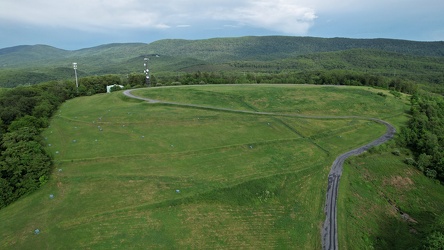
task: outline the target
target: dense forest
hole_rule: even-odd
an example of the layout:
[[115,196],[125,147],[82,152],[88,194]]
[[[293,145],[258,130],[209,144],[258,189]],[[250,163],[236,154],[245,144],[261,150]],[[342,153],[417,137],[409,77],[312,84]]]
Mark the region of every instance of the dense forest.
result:
[[409,121],[407,126],[402,129],[400,136],[400,140],[402,144],[410,148],[416,157],[415,159],[406,159],[407,164],[415,165],[419,170],[424,172],[427,177],[435,178],[444,183],[444,101],[442,97],[426,93],[420,94],[416,92],[411,97],[411,118]]
[[427,82],[444,83],[444,42],[421,42],[387,39],[364,39],[297,37],[262,37],[219,38],[200,40],[162,40],[147,44],[138,43],[112,44],[72,51],[63,50],[44,45],[22,46],[0,49],[0,87],[12,87],[20,85],[30,85],[53,80],[61,80],[73,77],[72,63],[77,61],[79,76],[89,76],[109,74],[127,75],[134,73],[142,73],[144,58],[149,58],[149,68],[159,76],[168,76],[179,73],[209,72],[234,74],[253,73],[299,73],[320,70],[342,70],[364,72],[374,75],[385,76],[394,76],[417,81],[427,78]]
[[[373,76],[382,77],[398,78],[419,83],[429,83],[437,85],[444,84],[444,57],[429,57],[406,55],[375,50],[354,49],[345,51],[331,52],[325,52],[273,60],[242,60],[219,63],[213,63],[192,58],[161,56],[151,58],[149,62],[150,70],[158,77],[180,76],[187,73],[203,72],[217,74],[231,75],[242,80],[241,75],[253,75],[260,77],[270,75],[275,78],[277,73],[286,82],[294,82],[295,75],[310,74],[317,72],[346,71],[350,73],[366,73]],[[57,67],[50,67],[23,69],[0,67],[0,87],[12,87],[20,85],[30,85],[53,80],[61,80],[75,77],[71,63],[66,63]],[[97,64],[101,60],[79,63],[78,72],[80,76],[89,76],[111,74],[126,76],[143,72],[143,55],[123,62],[106,62],[101,65]]]
[[62,82],[42,84],[27,87],[19,87],[5,91],[0,93],[0,112],[1,124],[0,128],[1,138],[0,171],[0,208],[9,204],[23,195],[35,190],[47,181],[51,173],[52,161],[51,157],[44,149],[44,142],[41,136],[41,131],[48,126],[49,119],[55,110],[66,100],[75,96],[75,90]]

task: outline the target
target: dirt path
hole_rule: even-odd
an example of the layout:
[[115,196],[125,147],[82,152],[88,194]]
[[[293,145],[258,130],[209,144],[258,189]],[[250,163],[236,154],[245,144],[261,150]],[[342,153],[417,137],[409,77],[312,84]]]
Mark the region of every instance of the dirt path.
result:
[[385,125],[387,129],[386,133],[374,141],[358,148],[345,153],[337,157],[333,163],[328,178],[328,185],[326,197],[326,202],[324,210],[326,216],[321,233],[323,249],[338,249],[337,220],[337,201],[340,177],[342,176],[343,164],[348,157],[358,155],[373,147],[384,143],[393,138],[396,131],[392,125],[385,121],[379,119],[354,116],[309,116],[294,114],[279,114],[267,112],[245,111],[199,105],[187,104],[162,101],[136,96],[131,93],[131,90],[127,90],[123,92],[128,97],[146,101],[150,103],[158,103],[181,106],[207,109],[231,112],[254,114],[280,116],[287,116],[311,119],[354,119],[367,120],[379,123]]

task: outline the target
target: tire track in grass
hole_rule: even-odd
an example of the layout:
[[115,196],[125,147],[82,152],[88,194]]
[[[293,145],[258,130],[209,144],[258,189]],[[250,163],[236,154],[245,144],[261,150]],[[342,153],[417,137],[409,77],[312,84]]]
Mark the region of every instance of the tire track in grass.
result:
[[[150,103],[156,103],[179,106],[205,109],[239,113],[276,116],[298,117],[308,119],[350,119],[367,120],[385,125],[387,129],[385,134],[373,141],[356,149],[347,152],[337,157],[333,163],[328,178],[328,182],[325,207],[324,210],[326,217],[321,232],[321,236],[323,249],[338,249],[337,220],[337,202],[339,183],[342,172],[344,161],[349,157],[361,154],[372,147],[380,145],[393,138],[396,130],[390,123],[376,118],[372,118],[355,116],[311,116],[295,114],[283,114],[268,112],[238,110],[199,105],[187,104],[161,101],[142,97],[131,94],[131,90],[127,90],[122,93],[128,97],[146,101]],[[297,131],[296,133],[300,135]],[[316,144],[317,147],[320,147]]]

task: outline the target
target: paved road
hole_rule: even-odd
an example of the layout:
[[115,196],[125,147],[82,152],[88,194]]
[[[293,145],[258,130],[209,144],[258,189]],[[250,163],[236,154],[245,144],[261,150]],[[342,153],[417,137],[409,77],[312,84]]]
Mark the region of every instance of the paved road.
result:
[[125,90],[124,94],[129,97],[150,102],[151,103],[160,103],[174,105],[208,109],[233,112],[256,114],[282,116],[288,116],[305,118],[310,119],[355,119],[368,120],[383,124],[387,127],[386,133],[374,141],[363,146],[345,153],[337,157],[333,163],[328,178],[328,185],[326,198],[326,202],[324,210],[326,215],[326,219],[321,232],[322,242],[323,249],[334,250],[338,249],[337,222],[337,198],[340,178],[342,174],[343,164],[348,157],[361,154],[372,147],[382,144],[394,137],[396,130],[390,123],[378,119],[355,116],[309,116],[294,114],[279,114],[267,112],[246,111],[204,106],[200,105],[186,104],[162,101],[133,95],[130,90]]
[[324,209],[326,215],[326,219],[323,226],[322,233],[321,231],[323,249],[334,250],[338,249],[337,220],[337,200],[340,177],[341,177],[343,166],[344,161],[351,156],[358,155],[371,148],[372,147],[379,145],[393,138],[396,131],[394,127],[390,124],[384,121],[376,119],[369,119],[382,124],[383,124],[388,128],[385,134],[374,141],[359,148],[350,151],[343,154],[336,158],[332,165],[328,178],[328,184],[325,208]]

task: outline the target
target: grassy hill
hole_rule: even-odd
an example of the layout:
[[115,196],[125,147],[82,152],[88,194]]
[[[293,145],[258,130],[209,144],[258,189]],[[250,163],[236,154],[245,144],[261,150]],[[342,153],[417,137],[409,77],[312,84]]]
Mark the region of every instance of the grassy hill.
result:
[[[305,86],[279,85],[243,85],[239,86],[206,86],[161,88],[138,90],[136,94],[164,100],[240,110],[273,112],[277,115],[259,115],[170,105],[150,104],[126,98],[120,92],[79,98],[66,102],[54,117],[49,128],[45,132],[47,148],[55,157],[55,170],[49,182],[38,191],[23,198],[0,211],[1,249],[51,248],[111,248],[115,247],[172,248],[292,248],[319,249],[327,176],[331,163],[338,154],[366,143],[384,133],[385,127],[377,123],[355,119],[305,119],[277,114],[334,115],[356,115],[383,118],[399,127],[405,122],[406,103],[386,92],[386,97],[376,94],[382,90],[359,87]],[[360,237],[363,229],[348,232],[360,245],[371,244]],[[399,158],[399,164],[392,167],[397,171],[405,167]],[[358,223],[372,223],[373,215]],[[356,182],[354,175],[347,175],[349,182]],[[350,204],[355,204],[353,196],[346,196]],[[392,212],[390,219],[397,220],[400,216]],[[425,178],[419,173],[413,172],[414,178]],[[340,223],[349,223],[349,218],[345,217]],[[38,235],[34,234],[35,229],[41,230]],[[376,233],[367,232],[370,238]],[[440,208],[436,207],[433,212],[438,213]],[[428,202],[425,195],[422,202]]]

